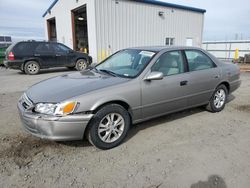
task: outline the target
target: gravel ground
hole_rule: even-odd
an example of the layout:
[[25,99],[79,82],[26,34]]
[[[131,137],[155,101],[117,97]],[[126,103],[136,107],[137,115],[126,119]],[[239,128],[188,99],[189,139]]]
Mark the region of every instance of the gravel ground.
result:
[[41,75],[30,76],[11,70],[0,69],[0,124],[1,128],[0,135],[0,187],[110,187],[154,187],[183,188],[187,187],[196,188],[206,188],[210,187],[223,188],[250,188],[250,73],[242,73],[242,87],[230,96],[230,101],[223,112],[214,114],[208,112],[201,108],[197,108],[170,115],[143,123],[134,126],[129,133],[127,140],[119,147],[106,151],[101,151],[90,145],[87,141],[67,142],[53,142],[37,139],[25,133],[21,127],[16,106],[17,100],[28,87],[41,80],[65,73],[67,69],[60,69],[59,72],[45,71]]

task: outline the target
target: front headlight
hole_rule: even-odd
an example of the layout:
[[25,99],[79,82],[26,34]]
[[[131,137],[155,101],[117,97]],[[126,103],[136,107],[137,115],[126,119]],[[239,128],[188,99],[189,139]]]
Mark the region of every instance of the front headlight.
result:
[[35,109],[34,108],[35,112],[36,112],[44,114],[51,115],[61,116],[70,114],[70,113],[74,112],[75,109],[77,105],[77,102],[67,102],[63,103],[54,104],[48,103],[40,103],[36,104]]

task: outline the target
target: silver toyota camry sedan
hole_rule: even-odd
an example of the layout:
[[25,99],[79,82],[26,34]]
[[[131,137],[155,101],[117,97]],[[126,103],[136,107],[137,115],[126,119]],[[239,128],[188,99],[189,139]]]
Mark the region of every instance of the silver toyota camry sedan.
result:
[[225,106],[228,94],[236,90],[240,85],[240,72],[237,65],[230,63],[223,63],[207,52],[199,48],[187,47],[165,47],[146,47],[125,49],[117,52],[96,66],[82,72],[67,74],[49,79],[34,85],[25,92],[21,97],[18,103],[18,107],[22,123],[25,130],[33,135],[41,138],[59,141],[72,140],[80,140],[85,137],[95,146],[101,149],[110,149],[120,144],[126,136],[131,125],[154,118],[182,110],[199,106],[205,106],[210,112],[220,112]]

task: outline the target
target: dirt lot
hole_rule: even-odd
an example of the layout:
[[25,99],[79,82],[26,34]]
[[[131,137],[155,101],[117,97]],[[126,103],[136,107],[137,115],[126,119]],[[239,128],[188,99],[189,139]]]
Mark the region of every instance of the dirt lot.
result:
[[36,76],[28,76],[13,70],[0,69],[0,128],[0,187],[129,187],[158,187],[181,188],[189,187],[196,188],[200,187],[235,188],[250,188],[250,73],[242,73],[242,87],[230,97],[230,101],[223,112],[214,114],[208,112],[201,108],[197,108],[174,114],[134,126],[130,132],[127,140],[120,146],[111,150],[105,151],[98,150],[85,141],[59,143],[40,140],[28,135],[22,130],[16,107],[17,100],[28,87],[41,80],[64,73],[65,69],[55,73],[48,71]]

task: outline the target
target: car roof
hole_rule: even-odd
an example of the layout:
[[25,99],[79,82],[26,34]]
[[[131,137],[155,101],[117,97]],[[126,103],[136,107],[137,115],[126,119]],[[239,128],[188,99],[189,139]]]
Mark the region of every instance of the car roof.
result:
[[148,51],[157,52],[168,50],[185,50],[190,49],[201,50],[201,48],[196,47],[180,46],[143,46],[145,47],[140,47],[126,48],[129,49],[133,49],[140,50],[144,51],[142,50]]
[[16,43],[58,43],[60,42],[52,41],[44,41],[46,40],[42,41],[30,40],[25,40],[27,41],[23,40],[25,41],[20,41]]

